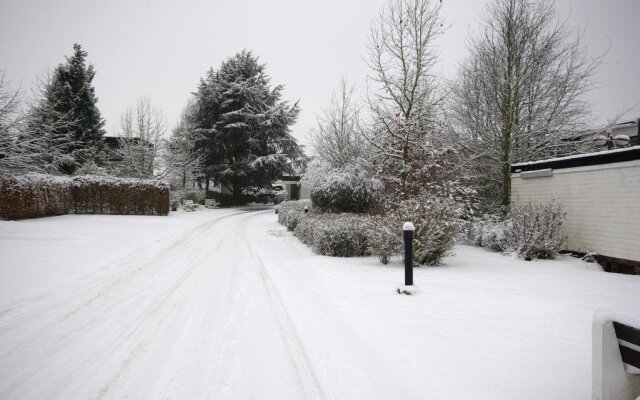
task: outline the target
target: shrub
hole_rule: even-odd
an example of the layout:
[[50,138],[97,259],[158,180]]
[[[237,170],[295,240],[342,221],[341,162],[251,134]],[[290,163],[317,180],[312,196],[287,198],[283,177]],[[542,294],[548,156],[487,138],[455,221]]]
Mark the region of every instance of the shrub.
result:
[[[453,246],[456,232],[455,207],[448,199],[433,197],[423,197],[416,199],[403,201],[395,212],[394,221],[410,221],[415,225],[414,238],[414,262],[418,264],[438,265],[441,259]],[[399,225],[397,230],[399,235],[403,235]]]
[[268,188],[256,187],[251,187],[243,189],[243,196],[245,196],[248,202],[252,202],[261,204],[265,204],[272,203],[277,204],[281,202],[286,199],[286,193],[283,189],[279,188],[272,187]]
[[487,215],[482,218],[466,222],[462,229],[463,233],[461,238],[465,243],[476,246],[483,247],[496,251],[504,252],[506,244],[504,240],[504,236],[505,222],[499,217],[495,215]]
[[303,212],[294,210],[284,210],[278,213],[278,219],[279,223],[285,226],[290,231],[294,231],[294,230],[298,224],[299,219],[303,216]]
[[394,220],[393,215],[388,214],[386,215],[374,215],[367,218],[366,223],[366,231],[368,247],[370,252],[377,255],[381,263],[386,265],[392,257],[402,253],[403,245],[403,240],[399,232],[401,229],[401,222]]
[[309,172],[304,176],[309,186],[310,197],[313,203],[318,209],[327,212],[363,213],[380,205],[383,199],[383,183],[373,176],[363,165],[352,165],[340,169],[336,169],[317,163],[310,166]]
[[452,201],[438,197],[421,196],[415,199],[402,201],[395,209],[389,210],[382,216],[373,216],[369,218],[368,227],[369,247],[371,251],[377,253],[382,263],[388,262],[389,258],[402,252],[404,241],[402,227],[404,222],[409,221],[413,223],[415,227],[413,244],[414,252],[414,262],[418,265],[424,264],[429,265],[438,265],[441,259],[453,246],[457,228],[456,213],[456,208]]
[[65,214],[71,212],[79,213],[124,214],[152,214],[167,215],[169,211],[169,185],[163,182],[151,180],[128,179],[98,176],[77,176],[72,178],[38,174],[29,174],[25,175],[0,175],[0,217],[8,219],[20,219]]
[[561,204],[554,201],[549,203],[529,203],[519,206],[512,206],[508,214],[504,234],[505,251],[515,251],[526,260],[537,259],[553,259],[562,248],[566,240],[561,228],[567,214],[563,212]]
[[86,175],[73,177],[73,200],[75,213],[108,214],[119,214],[168,215],[170,202],[169,184],[163,181],[129,178],[122,178]]
[[315,252],[321,255],[341,257],[345,257],[360,256],[368,254],[365,218],[364,216],[349,214],[316,214],[312,213],[306,215],[298,220],[294,233],[305,243],[311,246]]
[[29,174],[25,175],[0,175],[0,218],[11,220],[66,214],[72,210],[72,182],[71,178],[40,174]]
[[288,230],[293,231],[298,224],[299,219],[303,216],[305,207],[311,210],[311,204],[310,200],[300,200],[296,201],[285,201],[281,203],[276,207],[276,211],[278,214],[278,220],[282,225],[286,226]]
[[289,210],[304,211],[306,206],[310,211],[312,208],[312,204],[310,200],[306,199],[305,200],[301,200],[283,201],[275,208],[279,211],[277,212]]

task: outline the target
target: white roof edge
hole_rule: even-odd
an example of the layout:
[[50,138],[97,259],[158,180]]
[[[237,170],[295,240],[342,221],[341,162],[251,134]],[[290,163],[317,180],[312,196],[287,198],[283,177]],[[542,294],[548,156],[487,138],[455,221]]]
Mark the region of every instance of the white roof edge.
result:
[[633,146],[624,148],[588,153],[555,158],[534,161],[512,164],[510,165],[513,167],[534,165],[537,164],[573,159],[577,159],[596,155],[618,153],[623,153],[631,150],[635,150],[640,149],[640,145]]

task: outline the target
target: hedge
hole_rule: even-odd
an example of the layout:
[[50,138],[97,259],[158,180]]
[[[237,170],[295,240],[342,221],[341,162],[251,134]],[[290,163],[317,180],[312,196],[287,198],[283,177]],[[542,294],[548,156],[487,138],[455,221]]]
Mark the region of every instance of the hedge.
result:
[[13,220],[65,214],[69,213],[167,215],[169,211],[169,183],[159,181],[84,175],[71,178],[37,174],[25,175],[0,175],[0,218]]

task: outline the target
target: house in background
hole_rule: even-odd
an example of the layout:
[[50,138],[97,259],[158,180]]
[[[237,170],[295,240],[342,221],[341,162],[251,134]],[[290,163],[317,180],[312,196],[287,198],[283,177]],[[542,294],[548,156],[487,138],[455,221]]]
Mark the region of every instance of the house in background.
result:
[[296,200],[309,199],[309,191],[307,185],[301,181],[301,176],[295,175],[290,175],[288,176],[283,176],[278,180],[274,184],[274,186],[281,186],[286,192],[286,200]]
[[109,163],[118,163],[123,161],[124,159],[120,151],[121,150],[121,146],[119,141],[121,138],[114,136],[103,136],[103,140],[105,145],[105,151],[108,164]]
[[[567,249],[583,253],[594,252],[598,254],[597,259],[608,270],[636,273],[640,275],[640,146],[630,147],[511,165],[511,201],[515,206],[532,202],[548,202],[554,200],[560,201],[566,214],[564,229],[567,238]],[[637,126],[629,124],[619,128],[618,132],[626,130],[624,134],[632,133],[629,129]]]
[[629,146],[635,146],[639,144],[638,139],[640,135],[640,118],[636,118],[625,122],[619,123],[600,129],[594,129],[585,131],[578,134],[574,137],[570,139],[570,141],[583,142],[594,142],[598,136],[602,136],[606,137],[610,134],[612,138],[614,138],[619,135],[624,135],[630,137]]

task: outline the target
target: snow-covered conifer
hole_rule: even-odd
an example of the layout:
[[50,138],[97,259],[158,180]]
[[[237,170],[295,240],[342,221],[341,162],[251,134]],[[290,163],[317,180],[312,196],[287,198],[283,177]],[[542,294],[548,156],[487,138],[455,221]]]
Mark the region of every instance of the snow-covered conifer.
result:
[[93,65],[86,65],[87,52],[83,50],[79,44],[74,44],[74,55],[66,58],[65,64],[60,64],[54,69],[50,78],[44,85],[42,89],[42,98],[34,106],[28,134],[41,135],[46,131],[52,140],[65,140],[70,147],[65,154],[73,156],[73,162],[66,162],[60,165],[62,172],[69,174],[73,173],[79,166],[90,160],[94,160],[99,157],[103,148],[104,121],[101,117],[96,104],[98,100],[92,83],[95,73]]
[[200,82],[197,92],[191,123],[200,137],[196,144],[197,148],[205,157],[204,166],[206,175],[230,189],[237,199],[241,198],[243,188],[250,186],[267,186],[281,174],[293,172],[293,167],[303,159],[302,150],[291,134],[291,126],[296,121],[299,111],[298,103],[291,105],[286,101],[281,101],[283,86],[279,85],[272,88],[263,63],[249,51],[243,51],[223,62],[216,72],[212,68]]

